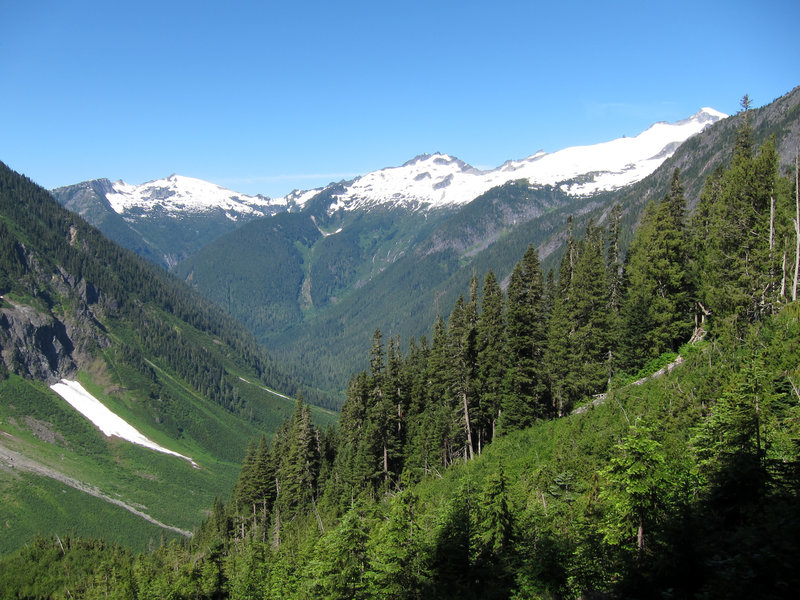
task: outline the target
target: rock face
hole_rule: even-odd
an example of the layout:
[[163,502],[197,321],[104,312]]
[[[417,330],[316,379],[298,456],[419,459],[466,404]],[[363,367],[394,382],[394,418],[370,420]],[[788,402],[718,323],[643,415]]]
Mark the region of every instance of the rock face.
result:
[[54,383],[63,378],[71,378],[85,362],[91,358],[93,348],[109,346],[109,340],[102,335],[91,307],[100,300],[100,294],[96,288],[82,280],[76,281],[66,273],[60,272],[54,276],[53,287],[72,299],[70,303],[74,308],[66,316],[57,315],[43,307],[37,308],[31,305],[24,305],[5,299],[0,304],[0,358],[9,370],[28,378]]
[[54,383],[63,377],[69,377],[77,371],[77,366],[72,357],[75,347],[67,332],[66,327],[62,322],[49,315],[38,312],[29,306],[12,305],[12,308],[0,308],[0,352],[5,363],[11,370],[30,378]]

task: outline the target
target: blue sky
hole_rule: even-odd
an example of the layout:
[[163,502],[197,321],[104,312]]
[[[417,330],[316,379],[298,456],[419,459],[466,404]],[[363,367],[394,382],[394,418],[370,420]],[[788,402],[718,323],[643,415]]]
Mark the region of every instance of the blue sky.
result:
[[532,1],[338,2],[202,1],[1,1],[0,160],[48,188],[104,177],[140,183],[176,173],[208,180],[241,192],[278,196],[401,163],[420,153],[447,152],[477,167],[495,167],[507,159],[639,133],[655,121],[684,119],[706,105],[733,114],[745,92],[760,107],[800,84],[800,55],[795,28],[800,16],[800,2],[789,0],[706,2],[562,2],[547,4]]

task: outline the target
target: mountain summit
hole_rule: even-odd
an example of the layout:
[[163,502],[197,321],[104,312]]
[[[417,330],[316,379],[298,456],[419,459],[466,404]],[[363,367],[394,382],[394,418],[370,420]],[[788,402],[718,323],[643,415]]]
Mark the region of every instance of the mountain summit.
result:
[[272,200],[264,196],[251,196],[238,193],[199,179],[174,174],[169,177],[137,185],[132,185],[119,180],[111,185],[112,190],[106,194],[106,198],[115,212],[125,217],[147,213],[160,213],[164,216],[178,216],[189,213],[196,214],[214,211],[222,211],[229,220],[236,221],[243,216],[267,216],[283,210],[285,203],[284,199]]
[[703,108],[691,117],[672,123],[658,122],[635,137],[625,137],[593,145],[572,147],[551,153],[540,151],[524,159],[508,161],[493,170],[480,170],[448,154],[422,154],[397,167],[386,168],[366,174],[346,184],[332,184],[324,188],[293,192],[281,198],[245,195],[202,180],[175,174],[165,178],[136,185],[120,181],[112,183],[105,180],[101,190],[86,183],[53,190],[62,205],[68,193],[73,200],[69,208],[85,214],[75,202],[76,191],[92,188],[95,198],[103,195],[105,208],[113,210],[132,226],[148,218],[222,217],[233,222],[240,222],[300,207],[324,190],[329,190],[334,201],[329,210],[354,210],[382,205],[399,206],[414,210],[466,204],[490,189],[518,179],[528,179],[531,184],[554,185],[573,196],[586,196],[601,191],[613,190],[638,181],[652,172],[687,139],[727,115],[710,108]]
[[[522,160],[510,160],[494,170],[479,170],[448,154],[420,155],[402,165],[372,172],[356,179],[333,197],[335,201],[329,210],[352,210],[381,205],[393,205],[413,209],[427,209],[466,204],[490,189],[518,179],[527,179],[532,184],[557,186],[570,196],[588,196],[600,191],[614,190],[638,181],[653,172],[687,139],[727,115],[710,108],[703,108],[692,116],[672,124],[663,122],[657,123],[635,137],[625,137],[593,145],[572,147],[551,153],[540,151]],[[307,193],[291,196],[296,203],[302,204],[315,194]]]

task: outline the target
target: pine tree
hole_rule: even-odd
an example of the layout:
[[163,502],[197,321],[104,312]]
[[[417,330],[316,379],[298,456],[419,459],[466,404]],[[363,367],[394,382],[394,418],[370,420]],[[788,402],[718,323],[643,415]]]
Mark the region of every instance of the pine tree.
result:
[[375,533],[370,539],[368,553],[370,569],[366,574],[366,578],[370,597],[391,599],[398,598],[425,598],[424,590],[429,577],[426,552],[422,532],[417,516],[418,504],[418,497],[412,491],[404,491],[392,500],[387,518],[379,524]]
[[555,291],[553,297],[553,306],[547,325],[547,342],[545,356],[552,406],[551,411],[560,416],[564,414],[574,394],[572,381],[570,375],[577,360],[576,333],[576,323],[573,318],[575,310],[574,272],[578,257],[578,247],[573,236],[572,216],[568,221],[568,235],[565,252],[561,260],[558,279],[555,284]]
[[706,184],[692,226],[693,247],[696,254],[694,279],[698,282],[698,299],[704,312],[716,316],[715,322],[729,321],[739,328],[773,311],[775,302],[780,298],[782,286],[778,283],[777,273],[782,272],[773,243],[774,229],[775,191],[783,189],[778,178],[777,155],[772,141],[765,142],[757,155],[753,153],[748,119],[746,117],[738,133],[733,159],[728,169],[718,171]]
[[504,296],[493,272],[489,271],[484,282],[482,297],[482,304],[477,326],[478,384],[478,395],[479,405],[475,421],[477,433],[477,448],[479,455],[482,447],[493,439],[497,420],[500,414],[504,392],[504,379],[508,361],[505,346],[506,333],[505,328]]
[[284,519],[309,508],[316,500],[316,488],[320,459],[320,439],[317,431],[311,421],[310,408],[304,404],[300,395],[297,400],[296,408],[290,422],[286,452],[282,456],[278,474],[280,490],[277,500],[280,504],[281,513]]
[[441,466],[449,466],[452,457],[451,436],[453,422],[448,383],[448,374],[451,370],[448,354],[448,339],[447,330],[441,315],[437,315],[434,325],[433,337],[424,372],[425,392],[424,408],[417,419],[417,426],[411,440],[411,457],[409,461],[419,473],[426,475]]
[[484,490],[481,504],[479,508],[480,520],[477,533],[482,551],[493,561],[498,560],[503,554],[509,550],[512,543],[513,517],[507,493],[507,482],[502,464],[488,478]]
[[365,517],[363,505],[357,504],[345,513],[337,527],[320,538],[315,546],[313,559],[306,565],[309,597],[347,599],[365,599],[370,597],[365,576],[369,567],[367,551],[369,524]]
[[625,292],[621,309],[623,326],[622,357],[624,367],[633,371],[650,359],[658,356],[664,352],[677,350],[678,346],[689,339],[693,324],[693,289],[689,272],[689,239],[685,224],[685,200],[678,170],[673,172],[670,193],[657,205],[651,203],[648,207],[629,251],[625,267]]
[[247,511],[254,501],[257,495],[256,467],[257,455],[257,448],[252,439],[248,444],[238,479],[234,489],[234,504],[239,511]]
[[393,385],[388,381],[382,342],[382,336],[380,330],[376,330],[373,337],[372,348],[370,354],[370,371],[369,384],[370,392],[365,443],[371,444],[368,454],[372,455],[374,463],[373,468],[375,486],[381,485],[388,489],[391,477],[390,464],[390,453],[394,455],[396,446],[397,430],[396,406],[394,394],[386,389]]
[[648,427],[638,424],[631,427],[626,437],[616,447],[616,453],[603,473],[609,483],[602,493],[602,497],[610,506],[603,529],[606,542],[615,545],[627,545],[635,539],[637,555],[640,560],[646,547],[646,536],[648,532],[648,526],[664,508],[664,498],[667,487],[667,479],[664,468],[665,458],[660,443],[653,438],[652,432]]
[[536,248],[531,245],[512,272],[508,289],[507,306],[507,327],[506,331],[509,368],[506,379],[506,394],[504,398],[501,425],[504,430],[510,431],[528,426],[536,419],[546,416],[549,401],[546,395],[547,390],[544,363],[544,353],[546,334],[542,275]]
[[567,308],[572,310],[567,315],[572,324],[570,345],[572,364],[567,366],[568,387],[562,411],[570,410],[574,402],[604,390],[610,375],[610,356],[613,339],[611,328],[613,323],[608,312],[609,294],[608,273],[604,259],[602,231],[590,222],[587,228],[585,238],[580,241]]
[[[470,408],[474,403],[476,360],[476,293],[473,293],[469,303],[465,304],[463,298],[459,297],[448,321],[448,345],[449,367],[446,375],[448,383],[448,402],[454,414],[458,414],[458,421],[452,428],[454,433],[460,429],[463,431],[463,436],[454,436],[451,442],[455,448],[463,448],[463,460],[472,459],[474,450],[470,417]],[[476,283],[471,287],[476,288]]]

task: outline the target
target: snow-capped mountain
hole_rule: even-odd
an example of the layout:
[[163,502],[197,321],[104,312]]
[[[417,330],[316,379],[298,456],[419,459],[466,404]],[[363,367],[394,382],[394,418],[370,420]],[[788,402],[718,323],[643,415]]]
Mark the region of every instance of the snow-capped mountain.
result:
[[318,195],[313,211],[324,211],[331,215],[376,207],[401,207],[412,212],[465,205],[489,190],[516,180],[527,179],[532,186],[550,185],[571,196],[589,196],[599,191],[612,190],[637,182],[657,169],[685,140],[727,115],[705,107],[689,118],[673,123],[657,123],[635,137],[625,137],[599,144],[569,148],[551,153],[540,151],[524,159],[508,161],[493,170],[479,170],[448,154],[420,155],[402,165],[371,172],[346,183],[338,183],[314,190],[297,190],[281,198],[245,195],[199,179],[177,175],[137,185],[120,181],[96,180],[53,190],[53,194],[61,204],[81,215],[121,244],[164,266],[171,267],[222,235],[252,220],[288,211],[301,211]]
[[254,219],[270,216],[287,210],[284,199],[273,200],[263,196],[247,196],[201,180],[173,174],[166,178],[133,186],[122,181],[112,182],[106,179],[94,180],[52,190],[52,194],[60,204],[77,213],[118,243],[163,266],[170,267],[218,237]]
[[161,213],[170,216],[178,216],[188,214],[199,214],[211,211],[222,211],[229,220],[236,221],[242,216],[254,217],[271,215],[286,209],[286,203],[284,199],[273,200],[264,196],[248,196],[202,180],[173,174],[169,177],[137,185],[128,184],[120,180],[111,184],[111,191],[106,194],[106,198],[115,212],[123,216],[135,214]]
[[[496,169],[481,171],[448,154],[421,155],[398,167],[382,169],[358,178],[341,193],[336,195],[331,210],[350,210],[372,206],[392,204],[413,208],[434,208],[467,203],[491,188],[519,179],[528,179],[531,184],[560,186],[566,193],[575,196],[586,196],[601,191],[613,190],[636,182],[653,172],[686,140],[727,115],[710,108],[703,108],[691,117],[674,123],[658,122],[634,138],[625,137],[594,145],[573,147],[551,153],[540,151],[524,159],[508,161]],[[291,199],[299,205],[314,196],[310,192],[293,193]]]
[[[727,115],[710,108],[703,108],[691,117],[674,123],[659,122],[635,137],[625,137],[594,145],[573,147],[550,153],[540,151],[522,160],[510,160],[493,170],[479,170],[448,154],[419,155],[401,166],[382,169],[366,174],[345,185],[343,191],[333,194],[334,201],[329,211],[351,210],[384,205],[402,206],[411,209],[427,209],[466,204],[488,190],[513,180],[528,179],[531,184],[558,186],[572,196],[586,196],[601,191],[617,189],[635,182],[651,173],[670,157],[681,143]],[[304,205],[325,188],[295,191],[281,198],[245,195],[202,180],[174,174],[166,178],[135,185],[122,181],[106,184],[103,195],[114,212],[130,223],[149,217],[173,217],[196,216],[209,213],[222,214],[233,222],[266,216]]]

